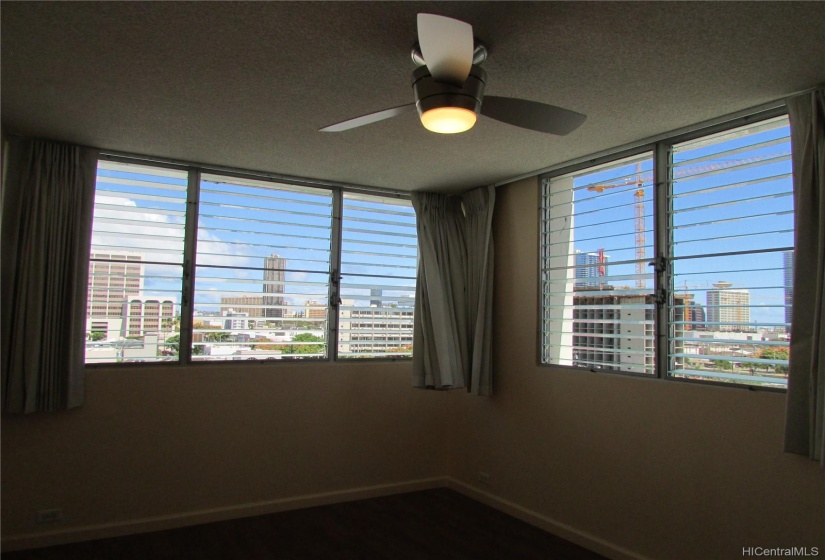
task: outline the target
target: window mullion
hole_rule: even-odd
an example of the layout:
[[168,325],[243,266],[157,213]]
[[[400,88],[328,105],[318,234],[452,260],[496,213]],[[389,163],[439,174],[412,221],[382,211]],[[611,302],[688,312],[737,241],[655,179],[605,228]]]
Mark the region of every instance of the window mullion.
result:
[[182,282],[182,293],[181,316],[179,347],[179,359],[181,363],[191,363],[194,313],[195,260],[196,256],[199,208],[200,170],[196,168],[190,168],[188,175],[187,202],[185,223],[184,246],[184,262]]
[[670,327],[670,313],[673,303],[673,292],[670,287],[672,267],[670,258],[672,253],[671,234],[670,206],[672,202],[671,193],[671,178],[672,168],[670,160],[670,146],[662,141],[656,145],[654,152],[654,182],[655,186],[654,197],[654,258],[655,275],[654,286],[657,304],[656,313],[656,339],[655,348],[657,377],[666,379],[669,368],[669,345],[672,334]]
[[342,219],[343,205],[343,193],[342,189],[336,189],[333,193],[332,222],[331,234],[330,263],[327,333],[327,359],[331,361],[337,359],[338,349],[339,315],[341,300],[340,288],[341,274]]

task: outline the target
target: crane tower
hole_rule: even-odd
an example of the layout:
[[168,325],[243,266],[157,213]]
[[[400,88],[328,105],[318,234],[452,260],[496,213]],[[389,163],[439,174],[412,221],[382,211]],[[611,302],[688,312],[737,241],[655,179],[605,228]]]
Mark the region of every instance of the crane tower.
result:
[[[630,186],[636,184],[636,189],[632,192],[635,200],[634,209],[634,223],[636,288],[645,288],[645,282],[644,278],[646,263],[646,248],[645,209],[644,205],[645,189],[644,185],[646,181],[652,179],[652,174],[642,174],[642,163],[637,161],[635,177],[628,177],[621,183],[600,184],[587,187],[588,191],[602,192],[608,189]],[[756,156],[744,159],[738,159],[678,170],[674,173],[674,177],[688,177],[693,174],[724,169],[732,166],[752,163],[786,154],[772,154],[764,156]],[[602,277],[604,274],[604,267],[600,265],[599,272]],[[604,249],[599,249],[600,256],[604,254]]]
[[[633,184],[637,187],[634,192],[635,203],[634,214],[634,226],[636,269],[637,278],[636,283],[636,288],[644,288],[645,284],[643,276],[645,272],[645,252],[646,236],[645,234],[644,181],[642,174],[642,165],[640,161],[636,166],[636,174],[635,178],[627,178],[623,183],[595,185],[587,188],[588,191],[595,191],[600,193],[608,189],[628,186]],[[601,265],[599,269],[600,275],[604,275],[604,267]],[[600,259],[604,253],[604,249],[599,249]]]

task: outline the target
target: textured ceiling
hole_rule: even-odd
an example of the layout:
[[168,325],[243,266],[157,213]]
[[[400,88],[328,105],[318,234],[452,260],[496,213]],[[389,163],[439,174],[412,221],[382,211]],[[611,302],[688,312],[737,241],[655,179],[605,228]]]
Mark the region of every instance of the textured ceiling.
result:
[[[5,132],[76,142],[112,150],[340,182],[409,190],[458,191],[499,181],[783,97],[825,82],[824,2],[230,2],[2,2],[2,119]],[[467,134],[442,136],[424,130],[413,113],[343,133],[319,133],[317,128],[365,113],[412,102],[410,48],[416,39],[416,14],[422,10],[466,20],[489,50],[487,93],[546,102],[589,115],[584,126],[563,138],[516,128],[484,118]]]

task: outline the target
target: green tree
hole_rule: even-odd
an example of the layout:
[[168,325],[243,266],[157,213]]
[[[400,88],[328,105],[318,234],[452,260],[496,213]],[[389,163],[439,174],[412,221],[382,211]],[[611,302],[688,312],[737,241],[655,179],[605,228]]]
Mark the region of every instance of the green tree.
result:
[[[786,361],[789,360],[789,347],[766,347],[759,352],[758,357],[762,359],[782,361]],[[771,366],[768,364],[762,364],[765,369],[772,367],[776,373],[787,373],[789,367],[785,365],[779,365]]]
[[[294,344],[286,344],[280,346],[278,349],[285,353],[294,354],[313,354],[322,353],[324,348],[324,344],[302,344],[298,345]],[[296,335],[292,338],[292,342],[324,342],[324,338],[308,333],[301,333]]]
[[789,360],[789,347],[766,347],[759,351],[758,357],[763,359],[778,360]]
[[179,355],[180,335],[175,335],[166,339],[165,344],[165,352],[169,355]]
[[102,331],[92,331],[94,332],[87,333],[86,338],[90,341],[98,341],[106,339],[106,333]]
[[733,369],[733,365],[731,361],[725,360],[713,360],[713,364],[718,368],[722,370],[731,370]]
[[225,342],[230,340],[231,336],[228,332],[211,332],[209,333],[204,333],[203,338],[205,342]]

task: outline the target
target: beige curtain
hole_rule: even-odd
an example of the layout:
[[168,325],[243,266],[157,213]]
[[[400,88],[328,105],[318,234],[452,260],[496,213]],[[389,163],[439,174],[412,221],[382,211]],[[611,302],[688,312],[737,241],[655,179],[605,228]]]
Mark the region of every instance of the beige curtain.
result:
[[58,410],[79,406],[83,400],[84,348],[88,265],[97,157],[97,151],[89,148],[38,140],[10,138],[2,208],[2,264],[0,268],[0,341],[2,376],[2,410],[14,413]]
[[412,200],[416,212],[419,250],[419,257],[413,351],[413,387],[439,389],[462,388],[476,395],[492,395],[492,289],[493,260],[492,219],[495,197],[494,188],[483,188],[458,196],[429,193],[413,193]]
[[793,307],[785,435],[785,451],[805,455],[825,465],[825,90],[821,90],[795,97],[787,101],[791,126],[795,222],[794,297]]
[[467,297],[467,315],[469,350],[469,378],[468,391],[477,395],[492,395],[492,334],[493,266],[494,256],[492,234],[492,222],[495,197],[495,189],[491,187],[471,191],[462,196],[462,200],[465,213],[464,228],[467,251],[467,271],[466,275]]

